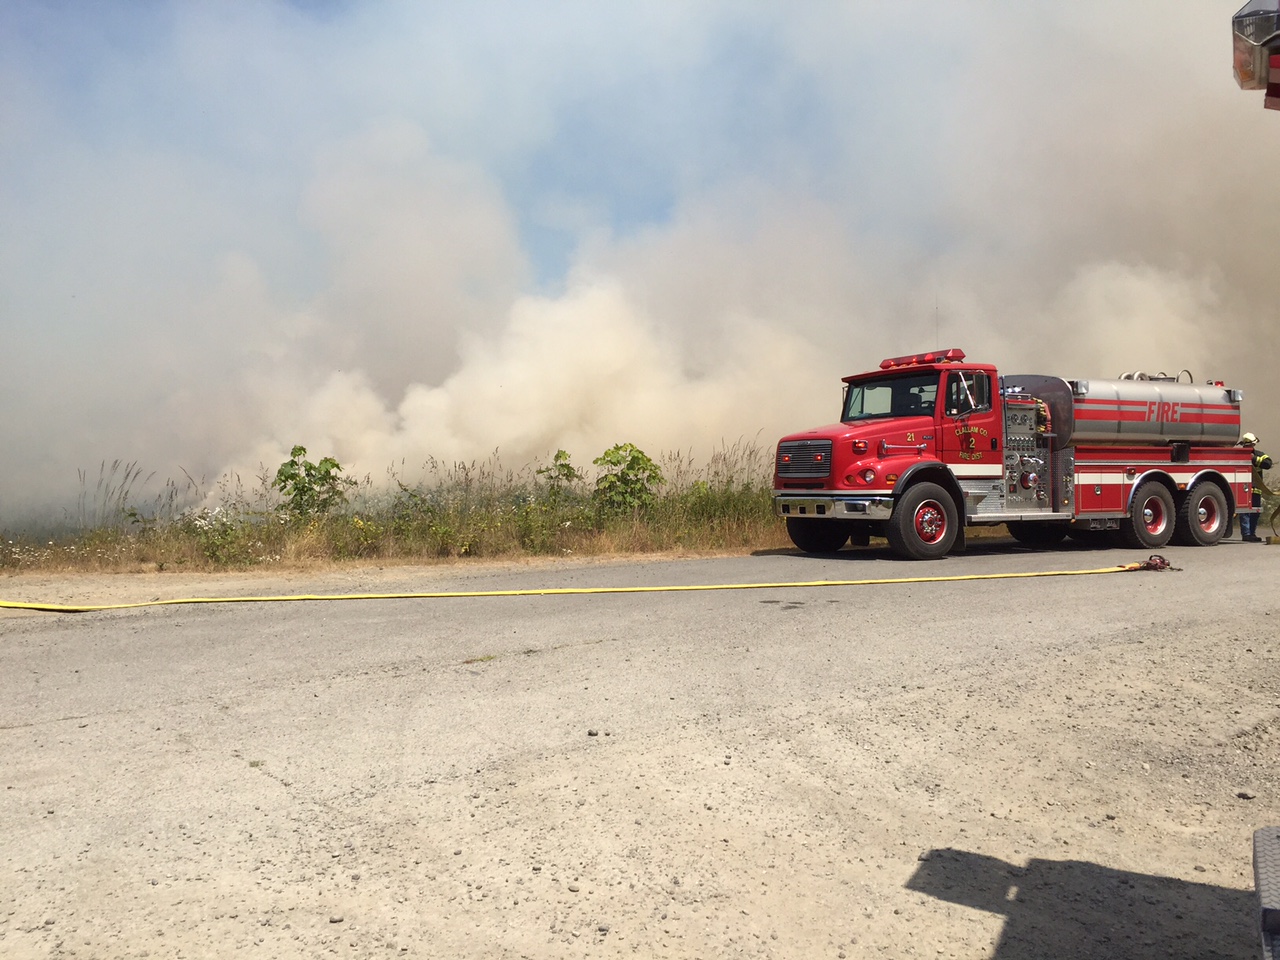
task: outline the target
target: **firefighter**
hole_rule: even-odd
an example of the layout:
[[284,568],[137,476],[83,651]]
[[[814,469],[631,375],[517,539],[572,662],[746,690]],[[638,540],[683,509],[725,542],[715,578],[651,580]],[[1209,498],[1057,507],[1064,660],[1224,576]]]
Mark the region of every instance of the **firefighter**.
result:
[[[1251,483],[1252,505],[1255,509],[1262,506],[1262,495],[1264,491],[1269,492],[1263,482],[1262,473],[1273,466],[1272,458],[1256,448],[1258,437],[1250,431],[1241,436],[1241,445],[1251,450],[1252,456],[1252,476]],[[1240,517],[1242,540],[1246,542],[1262,542],[1262,538],[1256,534],[1259,513],[1242,513]]]

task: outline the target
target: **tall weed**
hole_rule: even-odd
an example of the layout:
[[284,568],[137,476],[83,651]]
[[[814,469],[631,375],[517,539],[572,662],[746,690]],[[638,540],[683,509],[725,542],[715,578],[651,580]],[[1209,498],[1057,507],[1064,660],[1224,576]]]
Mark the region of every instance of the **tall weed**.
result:
[[510,470],[495,453],[482,461],[426,461],[410,483],[403,463],[388,469],[385,483],[345,478],[337,461],[326,457],[311,465],[300,447],[275,475],[265,468],[247,485],[236,475],[221,478],[209,493],[185,473],[185,483],[167,482],[156,496],[144,496],[148,480],[134,463],[103,464],[92,492],[83,473],[78,532],[50,543],[31,543],[12,537],[0,542],[0,569],[222,569],[257,565],[378,560],[425,562],[454,558],[642,552],[673,549],[726,550],[778,547],[787,541],[770,503],[772,452],[742,439],[713,451],[705,463],[697,462],[690,451],[669,453],[653,460],[631,444],[619,444],[595,459],[595,477],[576,467],[562,449],[549,460]]

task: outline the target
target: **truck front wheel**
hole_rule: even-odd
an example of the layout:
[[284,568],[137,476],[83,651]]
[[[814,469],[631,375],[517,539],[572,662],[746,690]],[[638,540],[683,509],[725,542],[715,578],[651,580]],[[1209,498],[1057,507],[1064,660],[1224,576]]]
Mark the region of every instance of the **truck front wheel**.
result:
[[797,548],[807,553],[830,553],[835,552],[845,545],[850,535],[849,528],[840,520],[828,520],[808,519],[788,517],[786,523],[788,535]]
[[939,485],[929,482],[921,482],[909,488],[902,494],[886,526],[886,535],[893,553],[912,559],[937,559],[946,555],[956,543],[959,527],[957,511],[951,496]]

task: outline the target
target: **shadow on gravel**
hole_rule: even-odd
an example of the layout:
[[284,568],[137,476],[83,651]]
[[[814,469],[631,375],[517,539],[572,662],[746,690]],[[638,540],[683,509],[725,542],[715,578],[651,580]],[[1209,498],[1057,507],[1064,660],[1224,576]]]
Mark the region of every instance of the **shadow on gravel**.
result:
[[1088,862],[1033,859],[1023,868],[995,858],[955,849],[936,849],[925,855],[906,887],[946,901],[1003,915],[1007,918],[992,958],[998,960],[1065,960],[1069,958],[1100,958],[1104,960],[1211,960],[1216,957],[1249,960],[1260,955],[1253,893],[1114,869]]

